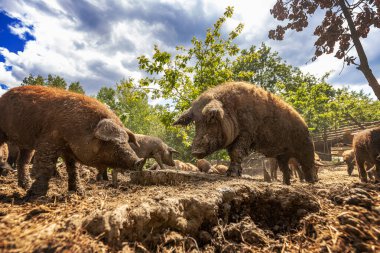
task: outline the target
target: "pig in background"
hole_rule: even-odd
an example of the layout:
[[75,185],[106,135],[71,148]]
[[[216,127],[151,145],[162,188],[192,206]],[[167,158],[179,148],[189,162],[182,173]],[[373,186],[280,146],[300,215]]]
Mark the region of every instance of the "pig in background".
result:
[[[39,196],[47,194],[49,181],[55,170],[58,157],[62,157],[65,162],[68,175],[68,189],[72,191],[83,192],[80,182],[78,170],[78,162],[93,167],[109,167],[125,169],[130,168],[136,169],[141,167],[142,159],[138,158],[129,143],[136,142],[134,134],[129,130],[125,128],[118,117],[104,105],[95,99],[79,94],[60,89],[38,86],[22,86],[8,90],[0,99],[0,109],[2,113],[0,120],[0,144],[10,141],[20,148],[18,167],[18,184],[25,189],[29,188],[27,196]],[[32,156],[33,150],[36,150],[33,167],[37,172],[36,179],[30,187],[31,182],[27,166],[27,163]]]
[[[179,154],[179,152],[174,149],[170,147],[163,141],[160,138],[152,136],[137,134],[135,134],[135,138],[138,145],[131,143],[130,145],[135,152],[138,157],[143,159],[140,170],[145,164],[147,159],[154,158],[156,162],[161,169],[164,169],[164,165],[175,166],[175,163],[173,159],[173,154]],[[108,180],[107,167],[101,167],[103,168],[98,168],[99,172],[96,180]],[[117,176],[118,170],[113,168],[112,175],[112,180],[114,185],[117,185]]]
[[[355,158],[355,154],[353,149],[349,150],[347,150],[342,153],[343,160],[346,164],[347,166],[347,172],[349,176],[351,176],[355,166],[356,161]],[[365,161],[364,164],[365,169],[369,178],[369,179],[373,180],[375,175],[375,165],[367,161]]]
[[201,172],[203,172],[208,173],[212,168],[212,166],[210,162],[205,159],[198,159],[196,163],[196,165]]
[[375,181],[380,182],[380,161],[379,157],[380,151],[380,127],[370,129],[364,130],[356,134],[353,139],[353,145],[355,158],[356,162],[359,172],[359,176],[362,182],[368,182],[368,176],[367,172],[365,168],[365,161],[375,166],[374,172],[375,176]]
[[197,159],[196,165],[201,172],[212,174],[226,174],[228,167],[224,165],[220,164],[217,164],[213,165],[208,161],[205,159],[199,159],[198,161]]
[[[186,163],[179,160],[174,160],[175,165],[173,166],[168,166],[164,165],[164,169],[178,170],[195,172],[199,172],[199,171],[198,167],[190,163]],[[158,170],[163,169],[157,164],[159,163],[155,163],[148,169],[151,170]]]
[[276,158],[284,175],[283,180],[284,184],[290,184],[290,170],[288,164],[289,158],[294,157],[300,162],[306,182],[315,182],[317,178],[317,173],[314,163],[314,147],[308,129],[304,120],[293,108],[278,97],[253,84],[242,82],[228,82],[210,89],[201,94],[192,104],[190,108],[181,115],[174,125],[187,125],[194,121],[196,133],[192,145],[192,154],[199,159],[221,149],[227,149],[231,161],[227,174],[241,176],[242,169],[241,164],[243,159],[254,150],[267,156]]
[[276,158],[265,158],[263,161],[263,165],[264,181],[266,182],[277,181],[277,173],[278,163]]
[[225,175],[227,173],[228,169],[229,168],[225,165],[221,164],[216,164],[211,167],[211,168],[208,172],[208,173],[213,174]]

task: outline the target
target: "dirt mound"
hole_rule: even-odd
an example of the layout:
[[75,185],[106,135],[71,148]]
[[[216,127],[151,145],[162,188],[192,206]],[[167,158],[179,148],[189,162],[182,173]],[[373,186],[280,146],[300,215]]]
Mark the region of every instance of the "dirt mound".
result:
[[[12,173],[6,177],[0,176],[0,252],[105,252],[109,251],[138,252],[199,252],[373,252],[380,252],[379,240],[380,202],[380,185],[358,183],[358,175],[347,176],[346,167],[323,167],[320,172],[320,181],[312,185],[293,180],[291,187],[283,186],[280,182],[264,183],[261,174],[256,177],[236,178],[188,173],[175,177],[168,172],[159,180],[152,174],[131,180],[129,176],[119,175],[119,188],[112,188],[110,182],[96,182],[96,170],[84,167],[80,170],[85,193],[83,197],[67,191],[67,178],[64,165],[58,165],[58,176],[51,180],[47,196],[30,201],[24,201],[25,191],[17,186],[16,174]],[[140,174],[132,174],[131,178]]]
[[[240,183],[217,188],[207,187],[189,192],[185,192],[178,196],[166,196],[158,193],[153,197],[143,197],[138,201],[119,206],[114,210],[95,214],[84,221],[83,225],[85,229],[95,236],[102,238],[105,242],[113,246],[120,247],[123,242],[139,241],[147,248],[155,251],[155,246],[165,242],[160,242],[161,234],[168,230],[192,237],[203,246],[201,242],[207,242],[205,238],[218,236],[219,227],[225,226],[224,238],[235,240],[237,230],[242,229],[248,239],[239,242],[256,244],[260,246],[267,246],[271,238],[282,232],[289,232],[298,228],[299,220],[310,212],[318,212],[319,206],[316,199],[308,194],[299,192],[289,187],[279,186],[257,185],[246,183]],[[255,231],[251,230],[247,232],[248,228],[259,228]],[[218,243],[210,244],[215,247]]]

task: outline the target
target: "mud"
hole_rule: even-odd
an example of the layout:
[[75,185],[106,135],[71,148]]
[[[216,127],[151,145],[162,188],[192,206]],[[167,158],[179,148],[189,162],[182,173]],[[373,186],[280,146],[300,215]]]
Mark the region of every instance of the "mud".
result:
[[237,179],[191,172],[143,172],[120,176],[119,188],[113,188],[110,182],[96,182],[97,171],[85,166],[81,168],[81,177],[86,190],[86,196],[80,196],[67,190],[67,175],[63,164],[59,164],[58,169],[59,176],[51,181],[48,194],[33,201],[24,201],[25,191],[18,187],[15,173],[0,178],[0,252],[173,252],[356,252],[378,252],[380,236],[380,185],[360,183],[356,171],[351,177],[347,175],[345,167],[325,167],[321,169],[319,182],[313,185],[294,181],[292,186],[283,186],[280,182],[264,183],[262,174]]

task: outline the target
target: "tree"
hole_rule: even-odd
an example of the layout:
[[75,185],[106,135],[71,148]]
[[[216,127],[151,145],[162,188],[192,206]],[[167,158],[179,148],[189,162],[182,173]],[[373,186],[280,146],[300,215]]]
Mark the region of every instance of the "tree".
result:
[[40,75],[39,75],[35,77],[31,74],[29,74],[29,76],[24,78],[21,84],[21,86],[32,85],[44,85],[44,78]]
[[66,81],[61,77],[57,75],[55,76],[51,76],[53,75],[49,74],[47,79],[46,86],[54,87],[64,89],[66,89],[67,85]]
[[[248,49],[242,49],[240,57],[239,55],[234,63],[233,69],[235,80],[247,81],[260,86],[269,91],[280,95],[285,90],[295,90],[302,82],[306,82],[310,84],[316,84],[317,80],[314,76],[303,74],[301,70],[288,64],[279,56],[277,52],[273,52],[270,47],[263,43],[259,48],[252,46]],[[243,76],[239,75],[244,72]]]
[[336,93],[332,102],[331,103],[331,108],[334,112],[336,116],[334,117],[341,119],[341,122],[347,122],[356,124],[360,127],[360,122],[380,120],[380,101],[374,101],[366,94],[362,91],[358,92],[354,91],[351,91],[346,87],[336,90]]
[[69,85],[68,90],[74,92],[82,94],[85,94],[85,92],[79,81],[75,82],[73,82]]
[[109,87],[101,87],[101,88],[97,94],[96,98],[108,106],[114,111],[118,110],[117,109],[116,95],[116,91],[113,88]]
[[[67,84],[63,77],[58,76],[54,76],[50,74],[49,74],[47,79],[46,80],[40,75],[39,75],[35,77],[31,74],[29,74],[29,76],[24,78],[21,84],[21,86],[30,85],[34,85],[47,86],[65,89],[67,88]],[[82,94],[85,94],[85,92],[79,81],[75,82],[73,82],[69,85],[68,90]]]
[[[380,0],[355,0],[350,3],[346,0],[290,0],[288,1],[278,0],[270,12],[276,19],[281,21],[288,20],[286,25],[280,25],[274,30],[269,31],[269,38],[283,41],[285,33],[288,29],[296,30],[297,32],[301,31],[309,25],[308,18],[314,14],[318,9],[325,10],[324,18],[320,25],[315,28],[314,34],[318,37],[314,44],[316,49],[312,60],[316,60],[321,54],[330,54],[335,52],[335,57],[342,59],[348,65],[354,64],[364,75],[367,80],[369,85],[373,90],[378,99],[380,100],[380,85],[369,66],[367,57],[360,40],[362,38],[366,38],[372,27],[380,28]],[[356,62],[356,58],[348,53],[354,46],[359,58],[359,63]],[[334,49],[338,43],[338,50]]]
[[213,27],[208,29],[204,41],[194,37],[191,41],[192,46],[188,49],[180,46],[176,47],[177,54],[173,57],[170,53],[162,51],[156,45],[154,48],[154,53],[151,59],[143,55],[138,58],[139,62],[139,68],[147,72],[148,76],[140,81],[140,87],[150,89],[154,98],[172,99],[176,112],[189,108],[191,102],[201,93],[207,89],[223,82],[236,79],[237,74],[240,78],[246,75],[250,75],[253,73],[233,73],[233,67],[234,61],[240,50],[237,45],[233,42],[241,32],[243,28],[242,24],[237,25],[235,29],[230,32],[226,39],[221,35],[221,29],[227,18],[231,17],[233,13],[233,7],[227,7],[223,16],[217,20]]

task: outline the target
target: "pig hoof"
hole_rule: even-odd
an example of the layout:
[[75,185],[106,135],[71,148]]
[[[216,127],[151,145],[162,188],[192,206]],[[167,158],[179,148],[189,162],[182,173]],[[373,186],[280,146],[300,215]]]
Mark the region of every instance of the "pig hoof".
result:
[[42,188],[33,187],[33,184],[32,187],[28,190],[26,195],[25,198],[27,200],[34,199],[38,197],[45,196],[47,193],[48,189]]
[[107,181],[109,180],[107,175],[107,177],[103,177],[105,176],[101,174],[98,174],[96,178],[97,181],[104,181],[102,180]]
[[19,181],[18,184],[19,186],[26,190],[30,188],[31,186],[31,180],[22,180],[24,181]]
[[242,175],[238,172],[239,171],[233,170],[228,169],[226,173],[227,176],[234,177],[238,177]]
[[78,186],[76,187],[71,187],[69,188],[69,192],[73,192],[80,196],[84,196],[85,195],[85,191],[83,187],[82,186]]

